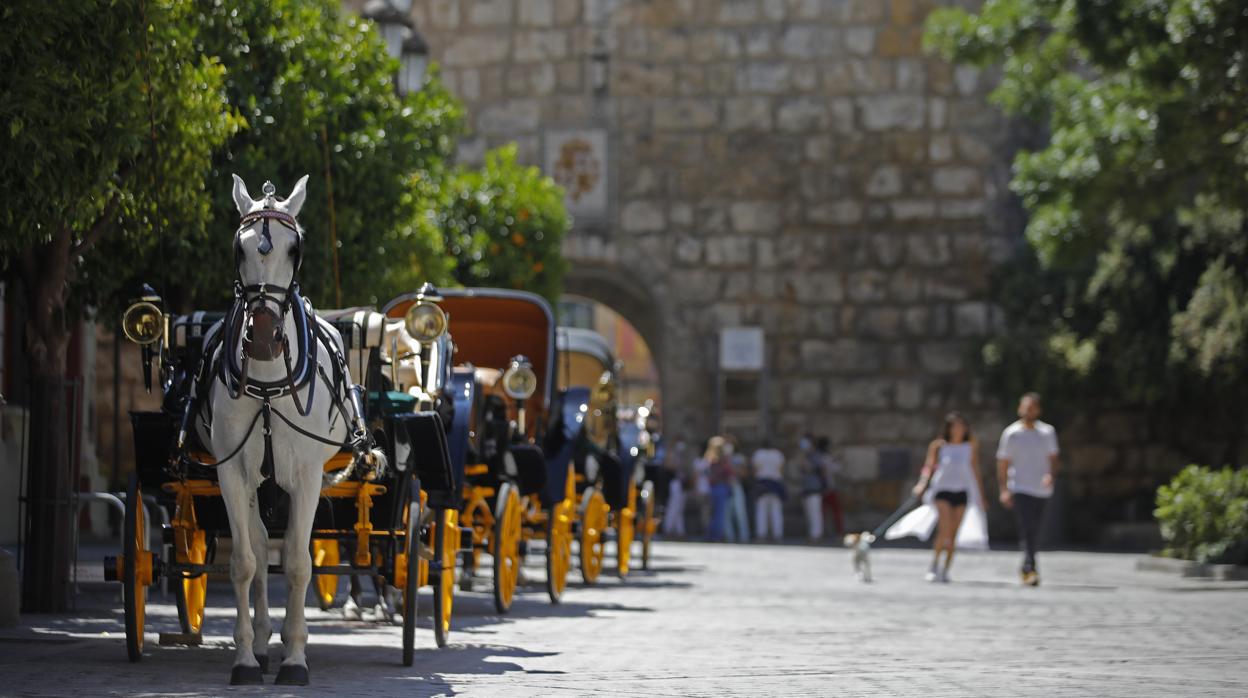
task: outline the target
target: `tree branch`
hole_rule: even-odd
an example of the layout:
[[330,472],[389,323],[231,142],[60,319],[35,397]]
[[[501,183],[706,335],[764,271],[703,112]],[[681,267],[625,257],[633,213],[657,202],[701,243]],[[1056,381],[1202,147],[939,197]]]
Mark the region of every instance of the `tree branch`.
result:
[[120,203],[120,194],[114,193],[100,216],[77,244],[73,245],[69,252],[70,257],[76,257],[86,251],[96,243],[110,225]]

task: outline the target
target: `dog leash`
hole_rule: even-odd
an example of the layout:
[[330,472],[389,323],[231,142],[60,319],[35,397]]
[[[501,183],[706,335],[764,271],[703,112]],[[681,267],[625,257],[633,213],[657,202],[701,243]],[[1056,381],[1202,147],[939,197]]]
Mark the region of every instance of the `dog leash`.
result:
[[911,492],[911,495],[903,502],[899,508],[895,511],[880,525],[871,534],[877,539],[890,527],[906,514],[913,509],[918,502],[919,497]]

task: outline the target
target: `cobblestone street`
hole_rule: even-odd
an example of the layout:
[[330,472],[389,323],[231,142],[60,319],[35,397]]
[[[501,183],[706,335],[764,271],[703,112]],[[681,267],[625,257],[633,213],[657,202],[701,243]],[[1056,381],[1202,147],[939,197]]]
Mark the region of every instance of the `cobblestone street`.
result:
[[[927,554],[916,550],[873,551],[876,584],[854,582],[845,550],[799,547],[660,544],[653,571],[637,573],[624,583],[609,579],[594,588],[572,587],[559,607],[549,605],[537,584],[520,596],[508,617],[497,617],[487,593],[458,596],[451,647],[436,650],[427,617],[421,619],[415,667],[401,668],[399,628],[345,621],[333,614],[309,608],[312,685],[306,689],[227,689],[232,606],[228,584],[213,584],[204,647],[158,647],[156,631],[176,629],[175,607],[156,595],[148,607],[148,645],[143,662],[130,665],[125,658],[120,606],[104,595],[80,598],[79,614],[25,617],[26,626],[0,632],[0,694],[25,696],[282,694],[301,695],[586,695],[1031,695],[1042,696],[1245,695],[1248,685],[1242,669],[1248,659],[1248,584],[1210,583],[1135,570],[1136,555],[1049,553],[1042,558],[1044,585],[1038,589],[1020,589],[1014,581],[1015,552],[961,554],[950,586],[934,586],[921,581]],[[273,578],[276,598],[281,598],[281,578]]]

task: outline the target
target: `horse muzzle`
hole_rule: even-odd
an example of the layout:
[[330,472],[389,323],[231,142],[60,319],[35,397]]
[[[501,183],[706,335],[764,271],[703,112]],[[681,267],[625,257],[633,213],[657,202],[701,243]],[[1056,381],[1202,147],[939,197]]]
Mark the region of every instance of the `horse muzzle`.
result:
[[286,343],[282,328],[282,321],[278,314],[269,308],[262,306],[248,314],[248,319],[243,338],[243,351],[251,359],[261,361],[271,361],[277,359],[285,350]]

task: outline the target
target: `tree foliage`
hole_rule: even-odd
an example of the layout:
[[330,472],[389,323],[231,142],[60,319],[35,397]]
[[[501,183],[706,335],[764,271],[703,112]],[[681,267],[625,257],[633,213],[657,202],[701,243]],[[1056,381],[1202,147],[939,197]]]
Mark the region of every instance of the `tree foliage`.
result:
[[374,27],[332,0],[276,0],[260,3],[237,0],[204,0],[198,3],[199,52],[219,57],[226,70],[225,87],[228,98],[247,120],[248,127],[236,134],[214,158],[211,171],[213,236],[207,252],[184,248],[179,254],[212,260],[189,283],[182,296],[202,306],[225,300],[233,274],[229,240],[239,218],[230,194],[230,173],[238,173],[255,190],[266,179],[274,181],[283,196],[301,175],[310,174],[309,195],[299,219],[307,234],[301,286],[323,308],[337,303],[333,274],[329,207],[331,182],[343,304],[381,303],[401,291],[417,288],[423,280],[448,281],[449,262],[420,192],[445,177],[444,166],[462,126],[462,106],[432,77],[421,91],[400,97],[393,86],[398,63],[387,55],[383,41]]
[[450,253],[455,261],[455,279],[466,286],[489,286],[530,290],[555,302],[560,294],[565,264],[561,256],[561,243],[569,227],[569,220],[563,202],[563,190],[536,168],[523,166],[517,162],[516,148],[513,144],[487,153],[484,167],[479,169],[460,168],[448,181],[436,215]]
[[1240,430],[1245,416],[1241,394],[1248,385],[1248,287],[1243,276],[1248,263],[1248,18],[1241,0],[986,0],[976,15],[959,9],[938,10],[929,19],[926,43],[950,59],[983,67],[1000,65],[1002,79],[992,98],[1008,113],[1045,125],[1049,136],[1044,147],[1017,153],[1011,187],[1027,209],[1029,253],[1001,274],[1000,299],[1012,321],[1011,332],[987,345],[984,355],[1012,390],[1025,385],[1055,386],[1075,398],[1078,392],[1108,396],[1160,412],[1196,414]]
[[[67,334],[67,320],[74,315],[68,288],[76,287],[88,302],[115,294],[117,283],[155,256],[154,231],[175,221],[180,234],[201,234],[209,217],[204,181],[211,152],[241,123],[227,107],[222,89],[223,69],[219,62],[194,50],[195,27],[188,19],[190,4],[180,0],[79,0],[61,3],[21,0],[0,10],[0,150],[0,189],[6,203],[0,211],[0,247],[5,271],[25,280],[33,325],[31,353],[37,364],[64,361],[48,343]],[[99,243],[125,253],[112,256],[97,274],[83,273],[82,260],[97,256]]]

